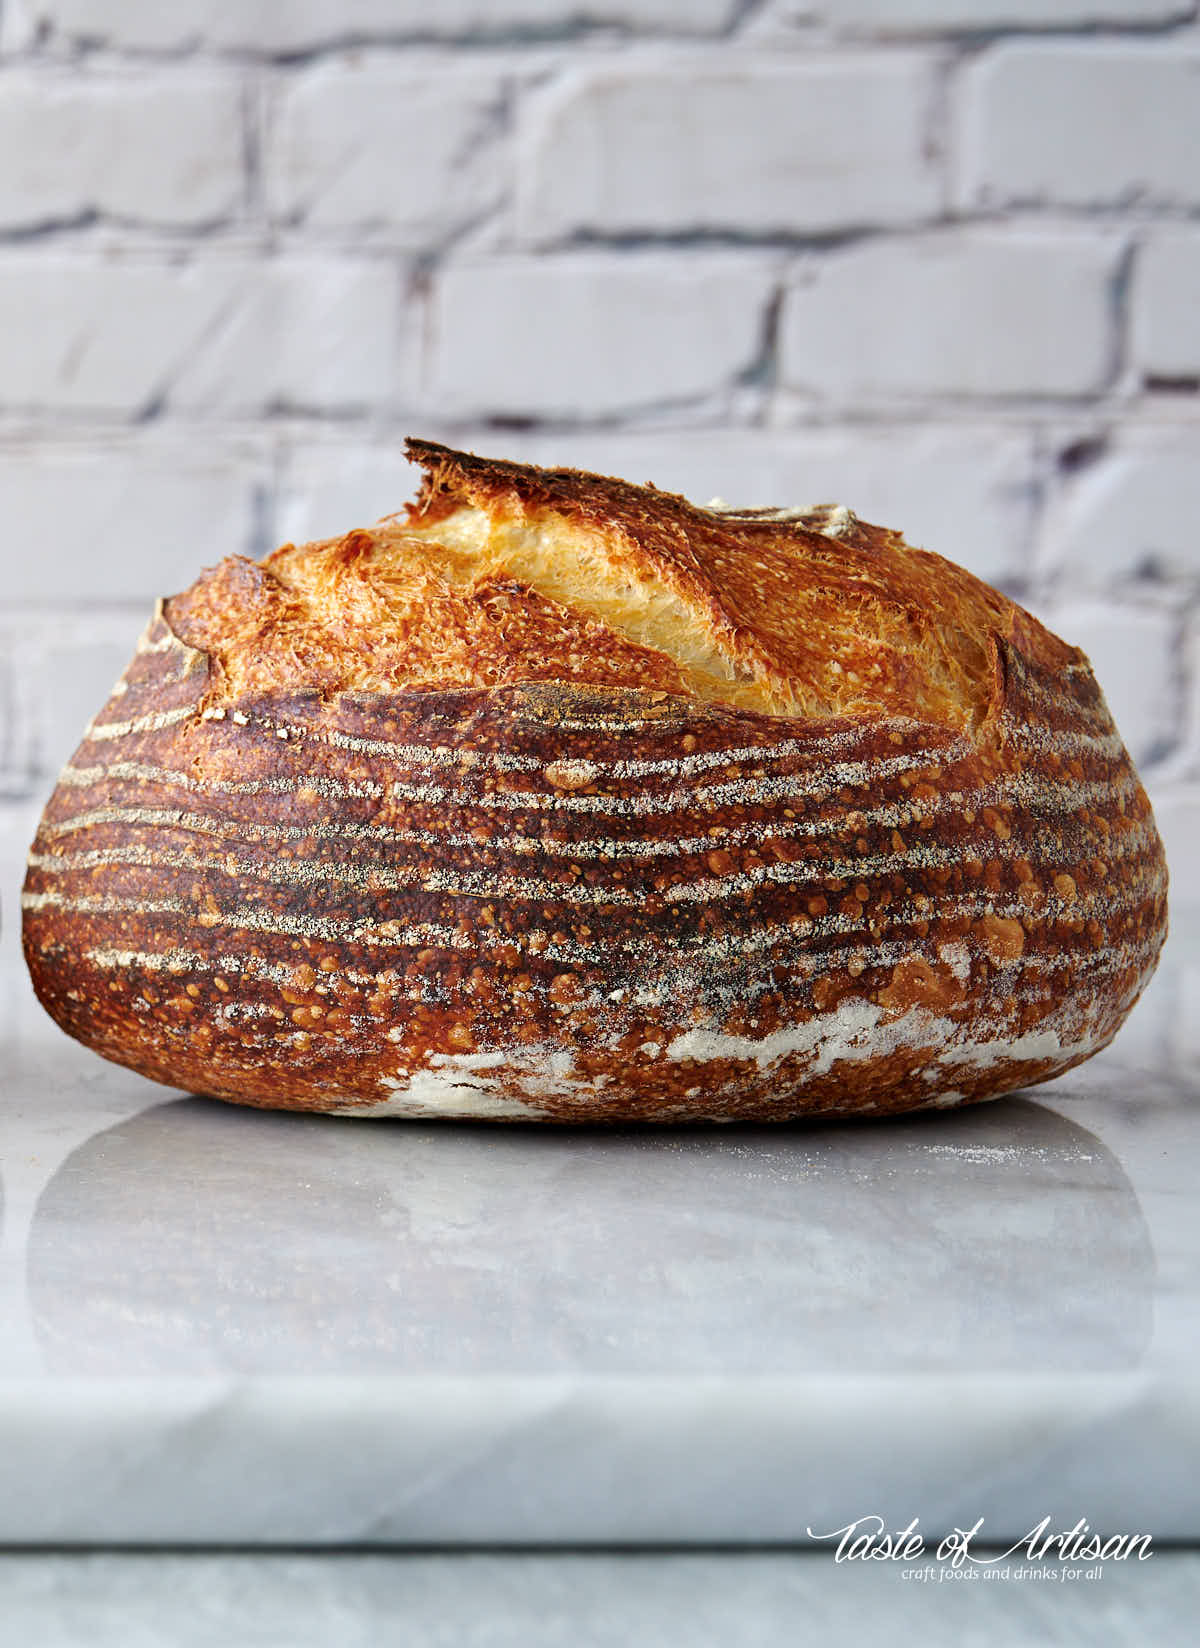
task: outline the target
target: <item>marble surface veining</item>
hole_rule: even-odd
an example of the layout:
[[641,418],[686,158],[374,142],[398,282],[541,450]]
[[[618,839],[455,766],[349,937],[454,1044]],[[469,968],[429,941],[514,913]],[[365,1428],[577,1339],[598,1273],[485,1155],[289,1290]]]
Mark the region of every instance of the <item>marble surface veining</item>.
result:
[[[870,1513],[935,1534],[984,1516],[989,1536],[1016,1539],[1044,1515],[1171,1539],[1200,1537],[1199,1219],[1194,1192],[1200,1124],[1188,1085],[1105,1056],[1049,1086],[979,1107],[873,1124],[623,1130],[355,1121],[250,1111],[158,1088],[77,1048],[22,1004],[0,1049],[0,1542],[367,1543],[795,1540]],[[1196,923],[1173,941],[1176,959],[1195,957]],[[4,987],[21,1002],[10,956]]]

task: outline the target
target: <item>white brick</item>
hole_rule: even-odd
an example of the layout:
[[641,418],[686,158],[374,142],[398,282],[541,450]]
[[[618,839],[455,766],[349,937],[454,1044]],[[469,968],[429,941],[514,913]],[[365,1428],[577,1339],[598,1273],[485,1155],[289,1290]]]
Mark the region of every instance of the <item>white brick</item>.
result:
[[1200,785],[1177,786],[1163,792],[1151,791],[1156,821],[1164,843],[1170,876],[1170,900],[1172,908],[1189,907],[1194,916],[1200,914],[1200,854],[1196,851],[1200,838]]
[[0,327],[0,405],[7,409],[54,408],[66,411],[103,411],[126,415],[136,413],[163,393],[173,374],[201,345],[229,296],[227,271],[202,273],[190,264],[138,263],[22,251],[0,261],[0,312],[21,322]]
[[737,8],[732,0],[590,0],[586,6],[565,5],[562,0],[422,0],[171,0],[25,0],[35,22],[49,25],[52,45],[82,40],[155,50],[175,50],[200,44],[262,52],[298,52],[342,41],[495,35],[524,30],[537,33],[569,28],[580,15],[596,23],[645,30],[661,27],[685,33],[707,33],[723,27]]
[[0,820],[4,816],[8,801],[26,791],[29,762],[21,743],[17,717],[13,647],[11,638],[0,631]]
[[1133,361],[1145,376],[1169,379],[1200,377],[1200,232],[1158,231],[1138,254],[1133,287]]
[[1180,708],[1174,666],[1175,622],[1164,612],[1127,607],[1123,609],[1098,602],[1084,600],[1034,606],[1035,614],[1066,641],[1086,651],[1117,726],[1136,765],[1160,759],[1179,736]]
[[815,12],[835,26],[848,31],[888,33],[950,31],[985,31],[1022,26],[1045,29],[1107,24],[1149,26],[1189,17],[1192,9],[1191,0],[828,0],[815,6],[805,0],[797,0],[796,10],[809,17]]
[[450,265],[437,283],[434,302],[431,389],[438,412],[502,413],[535,416],[605,414],[641,406],[689,400],[718,389],[751,363],[758,347],[770,282],[763,267],[733,256],[581,255],[539,260],[512,259]]
[[1117,258],[1114,241],[1079,233],[984,232],[875,243],[814,260],[787,297],[782,330],[782,374],[786,385],[827,396],[916,395],[1073,395],[1094,392],[1104,384],[1111,350],[1107,291]]
[[1200,51],[1168,45],[1125,42],[1013,45],[990,51],[967,72],[961,89],[964,102],[962,201],[970,205],[1037,203],[1113,206],[1133,201],[1161,204],[1193,204],[1200,200]]
[[86,603],[124,601],[142,603],[149,612],[153,598],[185,589],[203,567],[230,553],[248,553],[251,543],[253,491],[257,466],[236,450],[221,452],[211,441],[183,447],[144,443],[130,446],[93,445],[70,450],[14,447],[0,449],[0,512],[7,542],[16,548],[5,560],[5,596],[12,603],[52,603],[66,610]]
[[1044,575],[1059,578],[1066,587],[1094,589],[1117,585],[1131,577],[1149,575],[1161,580],[1200,580],[1200,537],[1195,526],[1200,519],[1200,429],[1175,432],[1150,429],[1139,432],[1136,442],[1127,435],[1118,451],[1083,470],[1049,510],[1039,558]]
[[1177,757],[1170,765],[1167,776],[1185,775],[1191,777],[1200,776],[1200,612],[1193,611],[1185,624],[1181,660],[1181,669],[1185,701],[1183,711],[1183,730]]
[[[1169,1043],[1174,1059],[1175,1070],[1180,1080],[1194,1087],[1200,1082],[1200,960],[1184,959],[1178,969],[1178,1010],[1173,1016],[1169,1034]],[[1193,933],[1200,918],[1195,913],[1190,917]]]
[[[344,413],[381,407],[401,387],[403,369],[412,368],[416,334],[406,332],[410,353],[401,351],[400,283],[391,263],[308,256],[267,261],[241,271],[223,313],[221,324],[182,365],[171,385],[169,405],[183,411],[259,413],[278,409]],[[406,318],[415,327],[415,311]]]
[[241,112],[238,86],[235,81],[158,71],[152,76],[100,77],[81,72],[16,70],[0,75],[0,227],[21,227],[76,217],[88,212],[168,226],[190,226],[219,219],[237,207],[243,190]]
[[135,414],[163,398],[172,408],[226,412],[293,408],[337,411],[376,404],[396,386],[399,281],[391,266],[382,263],[310,258],[267,260],[255,265],[231,258],[177,263],[50,256],[24,251],[0,263],[0,312],[21,317],[21,325],[0,328],[0,403],[11,409],[50,408]]
[[378,60],[357,56],[322,64],[285,82],[270,116],[265,172],[268,207],[273,217],[321,229],[365,229],[382,225],[420,243],[446,234],[494,204],[502,186],[501,147],[495,130],[505,88],[497,76],[453,69],[415,71],[400,59]]
[[621,58],[571,77],[530,107],[518,208],[523,233],[543,240],[581,230],[602,233],[731,230],[755,234],[806,233],[863,224],[904,222],[927,217],[939,207],[941,188],[938,169],[928,151],[931,80],[928,61],[908,56],[837,60],[776,61],[726,52],[718,56],[686,54],[638,65]]

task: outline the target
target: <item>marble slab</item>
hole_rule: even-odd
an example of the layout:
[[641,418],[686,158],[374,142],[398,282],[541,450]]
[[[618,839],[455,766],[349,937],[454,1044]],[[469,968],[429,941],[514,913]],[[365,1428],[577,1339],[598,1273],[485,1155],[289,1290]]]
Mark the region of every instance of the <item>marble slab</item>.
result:
[[508,1553],[234,1554],[0,1554],[0,1632],[7,1642],[39,1648],[305,1648],[387,1648],[415,1644],[462,1648],[749,1648],[791,1648],[810,1639],[827,1648],[863,1648],[864,1643],[893,1642],[931,1648],[1053,1648],[1138,1648],[1187,1642],[1200,1606],[1200,1554],[1180,1551],[1163,1552],[1142,1566],[1107,1564],[1098,1582],[1011,1579],[1007,1582],[917,1583],[887,1563],[839,1566],[819,1555],[790,1553]]
[[[0,1066],[0,1543],[297,1545],[797,1542],[870,1514],[899,1529],[915,1516],[928,1537],[985,1518],[981,1538],[1014,1541],[1042,1518],[1180,1541],[1200,1537],[1200,1222],[1195,1193],[1200,1114],[1187,1080],[1107,1054],[1050,1086],[981,1107],[878,1124],[624,1131],[349,1120],[251,1112],[159,1088],[88,1054],[39,1020],[10,952],[0,991],[10,1004]],[[1179,927],[1168,966],[1194,966],[1200,922]]]

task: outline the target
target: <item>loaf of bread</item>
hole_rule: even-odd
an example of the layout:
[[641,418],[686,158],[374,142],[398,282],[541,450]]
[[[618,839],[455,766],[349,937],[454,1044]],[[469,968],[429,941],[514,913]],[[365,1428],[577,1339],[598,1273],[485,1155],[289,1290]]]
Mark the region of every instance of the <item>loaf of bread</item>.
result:
[[1166,931],[1166,866],[1150,807],[1084,655],[964,570],[840,509],[736,511],[597,476],[483,459],[413,440],[426,482],[407,514],[327,542],[282,547],[260,564],[231,557],[160,608],[48,803],[31,853],[24,900],[24,949],[40,1001],[64,1029],[103,1055],[164,1083],[242,1103],[354,1115],[617,1121],[866,1116],[977,1101],[1058,1075],[1109,1042],[1153,971]]

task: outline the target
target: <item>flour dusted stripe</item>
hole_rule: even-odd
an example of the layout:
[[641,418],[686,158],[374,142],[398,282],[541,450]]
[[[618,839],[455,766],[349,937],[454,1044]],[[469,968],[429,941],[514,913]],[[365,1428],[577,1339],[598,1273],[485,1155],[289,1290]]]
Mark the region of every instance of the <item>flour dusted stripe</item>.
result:
[[[773,778],[743,778],[692,789],[673,789],[661,795],[620,796],[497,790],[473,792],[453,791],[439,786],[392,783],[388,793],[398,800],[505,811],[562,811],[622,817],[652,816],[692,810],[712,811],[725,804],[749,806],[807,798],[823,799],[842,788],[870,788],[897,774],[932,765],[927,755],[826,764],[817,776],[797,774]],[[1000,781],[1019,804],[1031,806],[1049,789],[1055,788],[1080,797],[1073,805],[1110,794],[1112,780],[1062,782],[1013,772]]]
[[1125,751],[1124,741],[1116,730],[1105,734],[1093,734],[1067,728],[1045,727],[1006,719],[1005,728],[1006,738],[1019,746],[1040,753],[1060,753],[1072,751],[1116,759]]
[[559,811],[625,817],[662,815],[689,810],[712,810],[724,803],[746,805],[811,796],[824,796],[845,785],[865,786],[897,772],[928,764],[925,758],[896,757],[892,762],[836,763],[822,769],[822,776],[805,783],[801,774],[772,779],[742,778],[721,784],[687,789],[674,789],[662,795],[619,795],[494,790],[455,792],[436,785],[415,785],[395,781],[389,787],[389,794],[401,801],[469,807],[500,811]]
[[[668,902],[707,902],[744,893],[762,886],[800,884],[829,879],[831,866],[821,862],[808,864],[777,863],[754,866],[747,870],[673,886],[663,893]],[[942,847],[921,843],[902,852],[855,857],[837,865],[841,873],[866,880],[900,871],[960,866],[968,853],[962,844]],[[990,857],[1021,858],[1034,867],[1061,866],[1061,852],[1039,855],[1028,841],[998,842],[988,849]],[[1131,852],[1150,844],[1157,835],[1152,825],[1142,824],[1138,829],[1138,839]],[[1125,856],[1110,849],[1111,857]]]
[[[618,779],[665,775],[682,777],[744,762],[777,761],[793,758],[826,761],[836,752],[861,746],[868,731],[875,737],[893,732],[911,734],[917,724],[910,720],[895,718],[871,724],[869,728],[855,724],[821,736],[781,740],[772,746],[748,745],[665,758],[647,759],[625,759],[596,763],[600,772]],[[970,745],[960,737],[952,737],[945,745],[917,752],[906,758],[915,765],[952,764],[970,754]]]
[[[463,791],[436,784],[413,784],[395,781],[386,787],[396,799],[432,804],[472,805],[503,810],[558,810],[621,814],[665,813],[729,799],[746,802],[806,795],[823,795],[843,786],[861,787],[900,773],[948,763],[951,752],[934,750],[853,762],[832,762],[822,759],[819,767],[777,778],[741,778],[719,785],[687,790],[673,789],[664,795],[631,797],[514,791]],[[115,777],[168,782],[201,793],[209,789],[228,793],[290,793],[309,788],[319,792],[336,781],[308,775],[241,785],[228,781],[198,780],[184,773],[141,763],[113,763],[95,767],[67,767],[61,781],[74,787],[86,787]],[[422,746],[394,746],[407,751],[413,766],[485,765],[483,757],[441,762]],[[705,768],[734,765],[742,752],[721,752],[721,760],[705,761]],[[131,722],[106,724],[121,731],[149,730]],[[663,774],[680,775],[680,765],[673,761],[660,764]],[[530,763],[524,770],[543,770],[547,764],[543,759],[519,758]],[[164,712],[179,720],[192,711]],[[382,786],[371,784],[369,793],[382,793]],[[601,764],[592,763],[599,776]],[[119,736],[116,730],[104,736]]]
[[[1117,801],[1133,796],[1141,786],[1128,769],[1110,780],[1063,781],[1010,773],[990,785],[948,791],[931,800],[918,803],[901,800],[856,810],[866,826],[906,828],[914,810],[929,818],[946,811],[1014,804],[1036,813],[1069,813],[1096,800]],[[790,821],[763,833],[763,820],[728,828],[721,837],[560,842],[552,838],[537,838],[536,849],[524,835],[496,835],[485,844],[491,848],[520,852],[537,850],[577,858],[655,857],[690,850],[689,843],[703,839],[707,846],[775,839],[834,836],[845,833],[844,817]],[[114,778],[165,784],[196,794],[306,794],[329,799],[381,798],[385,786],[366,781],[346,782],[312,774],[304,778],[251,781],[194,780],[190,775],[136,763],[115,763],[110,767],[66,768],[59,781],[66,788],[89,788]],[[319,820],[305,826],[270,826],[282,838],[364,836],[439,846],[475,842],[475,838],[449,838],[443,832],[361,825],[328,825]],[[55,836],[107,822],[168,822],[163,810],[107,807],[78,813],[47,827]],[[450,804],[456,808],[494,805],[486,795],[450,792],[441,786],[390,786],[389,793],[398,798]],[[534,797],[550,807],[557,801],[606,801],[606,797]],[[180,827],[203,828],[202,815],[171,814],[171,820],[190,820]],[[237,821],[218,820],[222,829],[243,830]],[[800,792],[793,790],[767,799],[785,799]],[[663,814],[681,807],[658,807]],[[713,788],[691,794],[713,795]]]
[[[389,930],[403,924],[382,922],[358,924],[309,916],[290,916],[244,907],[204,916],[203,925],[323,939],[368,944],[429,946],[473,950],[476,944],[452,928],[436,924],[405,928],[400,935]],[[86,915],[131,913],[183,915],[193,923],[198,919],[195,909],[178,899],[145,900],[114,896],[74,897],[52,893],[23,893],[22,908],[34,912],[51,907]]]
[[116,762],[102,766],[65,768],[59,779],[60,786],[70,788],[92,788],[114,779],[164,784],[198,794],[256,795],[260,794],[293,795],[304,791],[328,799],[379,798],[384,794],[384,784],[365,780],[345,781],[314,774],[294,778],[278,777],[261,780],[223,780],[211,778],[200,780],[183,772],[142,763]]
[[193,914],[190,908],[178,899],[145,900],[124,898],[107,895],[91,897],[75,897],[49,892],[32,892],[24,891],[20,902],[24,911],[37,912],[47,908],[57,908],[87,914],[101,914],[138,911],[150,914]]
[[151,713],[130,720],[118,722],[94,723],[85,734],[85,742],[100,742],[118,739],[134,734],[156,731],[194,717],[198,712],[198,702],[167,710]]
[[[252,840],[373,840],[435,848],[467,848],[590,861],[621,862],[710,851],[716,846],[767,845],[774,841],[844,837],[847,825],[840,815],[788,821],[760,820],[724,828],[720,835],[621,839],[608,837],[574,840],[517,833],[492,835],[482,842],[477,835],[458,835],[440,831],[362,823],[333,824],[320,819],[304,825],[260,824],[179,809],[108,807],[84,811],[45,827],[53,839],[97,825],[116,823],[173,828]],[[1112,782],[1053,782],[1033,796],[1025,783],[1006,780],[972,789],[943,792],[933,801],[919,803],[922,817],[1011,802],[1014,787],[1020,804],[1045,814],[1070,812],[1094,799],[1117,800],[1130,797],[1140,786],[1128,771]],[[858,811],[864,827],[907,828],[912,822],[913,803],[896,801]],[[204,789],[184,774],[160,774],[190,792]],[[76,776],[90,786],[105,769],[74,769]],[[336,796],[365,794],[366,785],[336,788]],[[232,793],[263,793],[260,786],[229,786]],[[128,776],[153,778],[159,769],[139,769]],[[333,781],[319,780],[316,794],[327,795]],[[286,787],[277,793],[296,793],[291,780]],[[997,850],[988,842],[989,856]]]
[[[101,970],[124,971],[136,968],[151,972],[208,972],[236,977],[245,974],[287,987],[295,984],[295,966],[271,962],[252,954],[241,955],[230,953],[207,956],[193,950],[178,948],[162,951],[133,950],[110,946],[100,946],[84,951],[86,958]],[[379,975],[352,969],[341,969],[321,974],[324,982],[344,981],[377,989],[380,982]]]
[[[665,814],[697,807],[711,808],[726,800],[750,806],[763,801],[825,795],[845,785],[864,787],[896,774],[936,764],[939,751],[850,763],[827,763],[805,783],[803,773],[770,779],[750,778],[688,790],[674,789],[663,795],[616,796],[516,791],[454,790],[441,785],[393,782],[385,787],[395,799],[424,804],[478,807],[491,810],[574,811],[620,816]],[[199,794],[209,789],[221,793],[295,793],[309,788],[319,794],[382,794],[382,786],[372,784],[336,789],[338,782],[315,775],[255,782],[199,781],[186,774],[135,763],[115,763],[105,767],[67,768],[62,781],[71,787],[87,787],[117,777],[171,783]]]
[[321,860],[273,860],[254,862],[168,852],[136,845],[61,855],[30,854],[29,866],[55,876],[75,870],[122,864],[134,867],[216,872],[237,881],[318,888],[332,882],[366,891],[394,891],[412,889],[454,897],[507,899],[535,902],[556,902],[569,905],[644,906],[644,893],[463,870],[452,873],[420,867],[395,868]]
[[432,786],[414,786],[394,782],[389,791],[398,800],[443,802],[503,811],[564,811],[616,816],[651,816],[691,810],[712,810],[723,804],[754,805],[769,801],[825,796],[842,787],[865,787],[902,772],[935,764],[937,758],[923,753],[867,761],[824,763],[818,772],[800,773],[773,778],[749,777],[691,789],[673,789],[661,795],[618,795],[494,790],[469,794],[452,792]]
[[500,771],[538,771],[546,764],[539,758],[499,752],[473,751],[438,745],[405,744],[353,735],[305,723],[279,720],[263,715],[248,715],[249,724],[279,735],[316,742],[337,749],[385,757],[408,765],[438,768],[450,766],[485,766]]
[[[870,725],[855,725],[815,738],[784,739],[768,746],[746,745],[655,759],[589,760],[597,774],[618,778],[661,776],[681,777],[747,761],[773,764],[793,759],[817,760],[826,765],[831,753],[860,745],[869,733],[875,735],[899,729],[911,734],[915,722],[901,718]],[[309,724],[251,715],[249,722],[275,734],[286,733],[288,738],[309,739],[336,748],[381,755],[415,767],[433,769],[456,767],[502,771],[540,771],[546,766],[546,759],[503,752],[386,741],[341,733]],[[945,745],[879,761],[854,762],[854,771],[886,764],[891,772],[951,762],[970,754],[970,745],[962,738],[953,738]],[[850,772],[846,764],[835,764],[835,770]],[[857,781],[846,776],[840,782]]]
[[137,762],[113,762],[102,765],[83,767],[68,764],[59,775],[59,786],[74,788],[90,788],[116,779],[162,783],[198,791],[214,788],[212,780],[201,781],[178,770]]
[[[962,862],[963,847],[941,848],[921,843],[901,853],[864,856],[832,864],[818,861],[762,866],[746,872],[682,885],[666,892],[666,898],[701,898],[716,888],[739,893],[759,883],[806,883],[827,878],[835,868],[842,873],[870,877],[916,866],[926,868]],[[119,821],[239,836],[266,844],[279,839],[417,839],[421,844],[439,844],[436,834],[429,843],[424,833],[393,831],[382,825],[316,827],[244,825],[168,811],[130,809],[100,811],[89,821]],[[205,866],[236,874],[254,867],[240,859],[236,873],[229,871],[227,858],[211,859],[191,854],[172,854],[136,844],[65,854],[30,854],[29,865],[55,873],[118,862],[180,868]],[[308,880],[310,876],[387,884],[379,879],[391,873],[386,866],[353,867],[321,860],[305,867],[301,861],[285,861],[287,879]],[[569,891],[570,884],[499,875],[486,882],[482,874],[475,876],[481,896],[543,897]],[[1106,847],[1108,862],[1119,862],[1140,852],[1156,838],[1153,824],[1145,819]],[[1059,863],[1057,852],[1046,860],[1030,853],[1028,842],[989,842],[989,853],[998,858],[1025,858],[1031,865]],[[678,855],[711,851],[714,841],[702,836],[666,844]],[[395,885],[416,885],[422,873],[419,865],[398,872],[404,878]],[[443,871],[422,884],[429,891],[449,891]],[[472,837],[443,837],[440,845],[478,846]],[[577,844],[558,841],[552,845],[569,859]],[[786,830],[763,840],[786,839]],[[65,824],[56,833],[72,833]]]
[[[772,764],[793,759],[827,760],[831,753],[860,745],[867,736],[899,730],[911,735],[916,723],[901,717],[877,723],[849,726],[818,737],[783,739],[768,746],[746,745],[655,759],[590,761],[597,773],[621,778],[661,775],[680,777],[746,761]],[[412,766],[430,769],[457,767],[514,771],[541,771],[546,764],[545,758],[433,744],[401,743],[348,734],[303,722],[277,719],[260,714],[248,714],[248,722],[276,736],[284,733],[288,739],[309,740],[336,748],[386,757]],[[953,738],[945,745],[897,759],[904,762],[904,768],[956,760],[969,753],[970,747],[963,738]]]
[[396,829],[384,825],[316,822],[304,825],[276,823],[259,824],[218,815],[166,808],[102,807],[75,814],[43,828],[46,835],[53,839],[110,823],[128,824],[149,829],[168,828],[193,833],[265,843],[311,840],[363,840],[459,847],[479,844],[471,837],[446,835],[439,832]]
[[[181,915],[206,927],[227,927],[397,948],[445,948],[470,951],[523,945],[519,936],[482,928],[468,935],[444,923],[408,923],[400,919],[360,922],[268,912],[250,905],[198,914],[194,907],[177,899],[146,899],[112,895],[73,895],[55,892],[26,892],[22,899],[22,908],[34,912],[51,907],[87,915],[130,912]],[[790,945],[810,951],[814,939],[837,934],[864,934],[865,919],[839,913],[812,918],[800,933],[785,923],[672,945],[664,941],[619,940],[599,945],[568,941],[545,948],[544,955],[570,962],[605,962],[617,954],[638,957],[654,972],[660,971],[666,953],[707,962],[737,960],[761,950]],[[1093,913],[1108,917],[1142,906],[1145,898],[1130,881],[1117,897],[1106,891],[1068,899],[1049,894],[1038,914],[1038,922],[1085,919]],[[980,893],[942,897],[937,908],[939,918],[997,915],[1020,919],[1030,913],[1022,903]],[[888,907],[886,929],[892,932],[929,921],[933,909],[928,899]],[[859,945],[869,960],[874,941],[863,938]],[[1157,875],[1140,878],[1157,884]]]
[[[695,788],[674,788],[662,794],[622,796],[551,792],[473,790],[393,781],[385,789],[394,799],[416,803],[504,811],[565,811],[617,816],[650,816],[695,809],[711,810],[725,802],[743,806],[805,798],[822,798],[843,787],[867,787],[903,773],[935,765],[953,765],[946,751],[917,753],[856,762],[827,762],[817,769],[775,777],[747,777]],[[383,794],[385,786],[373,781],[345,781],[314,774],[254,781],[200,780],[182,772],[145,763],[128,762],[89,767],[68,766],[59,781],[68,787],[85,788],[115,779],[164,783],[196,793],[254,794],[259,793],[294,794],[305,791],[333,797]],[[916,810],[931,813],[945,806],[1009,799],[1033,809],[1054,793],[1073,796],[1072,807],[1117,793],[1130,794],[1139,786],[1127,771],[1108,779],[1062,780],[1016,772],[1004,775],[986,796],[983,787],[947,792],[945,801],[924,803]],[[888,804],[896,821],[912,803],[898,801]],[[881,809],[860,809],[864,818],[885,822]],[[720,764],[733,764],[733,751]]]
[[[264,862],[177,852],[141,845],[124,845],[64,854],[29,854],[29,867],[54,875],[112,865],[214,872],[236,880],[316,887],[331,881],[365,890],[414,889],[453,896],[586,906],[642,907],[647,899],[643,891],[460,869],[451,871],[415,866],[358,865],[348,861],[270,859]],[[763,864],[744,871],[674,885],[663,892],[667,903],[697,902],[714,903],[763,887],[821,884],[828,880],[833,866],[823,861]],[[857,857],[835,867],[863,879],[904,871],[960,865],[964,856],[962,846],[940,847],[921,842],[898,852]],[[1058,864],[1058,854],[1042,858],[1026,842],[996,842],[1007,857],[1021,856],[1032,865]],[[1114,859],[1138,847],[1150,843],[1153,828],[1143,824],[1114,846]]]
[[[308,790],[320,795],[340,796],[389,794],[399,800],[464,807],[476,806],[497,810],[560,810],[605,813],[667,813],[729,797],[745,801],[819,795],[848,782],[864,783],[872,764],[841,765],[805,788],[797,776],[770,780],[749,780],[687,791],[674,790],[663,796],[639,797],[587,796],[553,793],[472,791],[447,789],[444,785],[360,782],[350,784],[316,775],[255,781],[199,780],[182,772],[140,763],[114,763],[100,767],[67,767],[59,781],[66,787],[87,788],[115,779],[164,783],[196,793],[249,794],[293,794]],[[929,764],[922,758],[897,758],[891,772]]]

